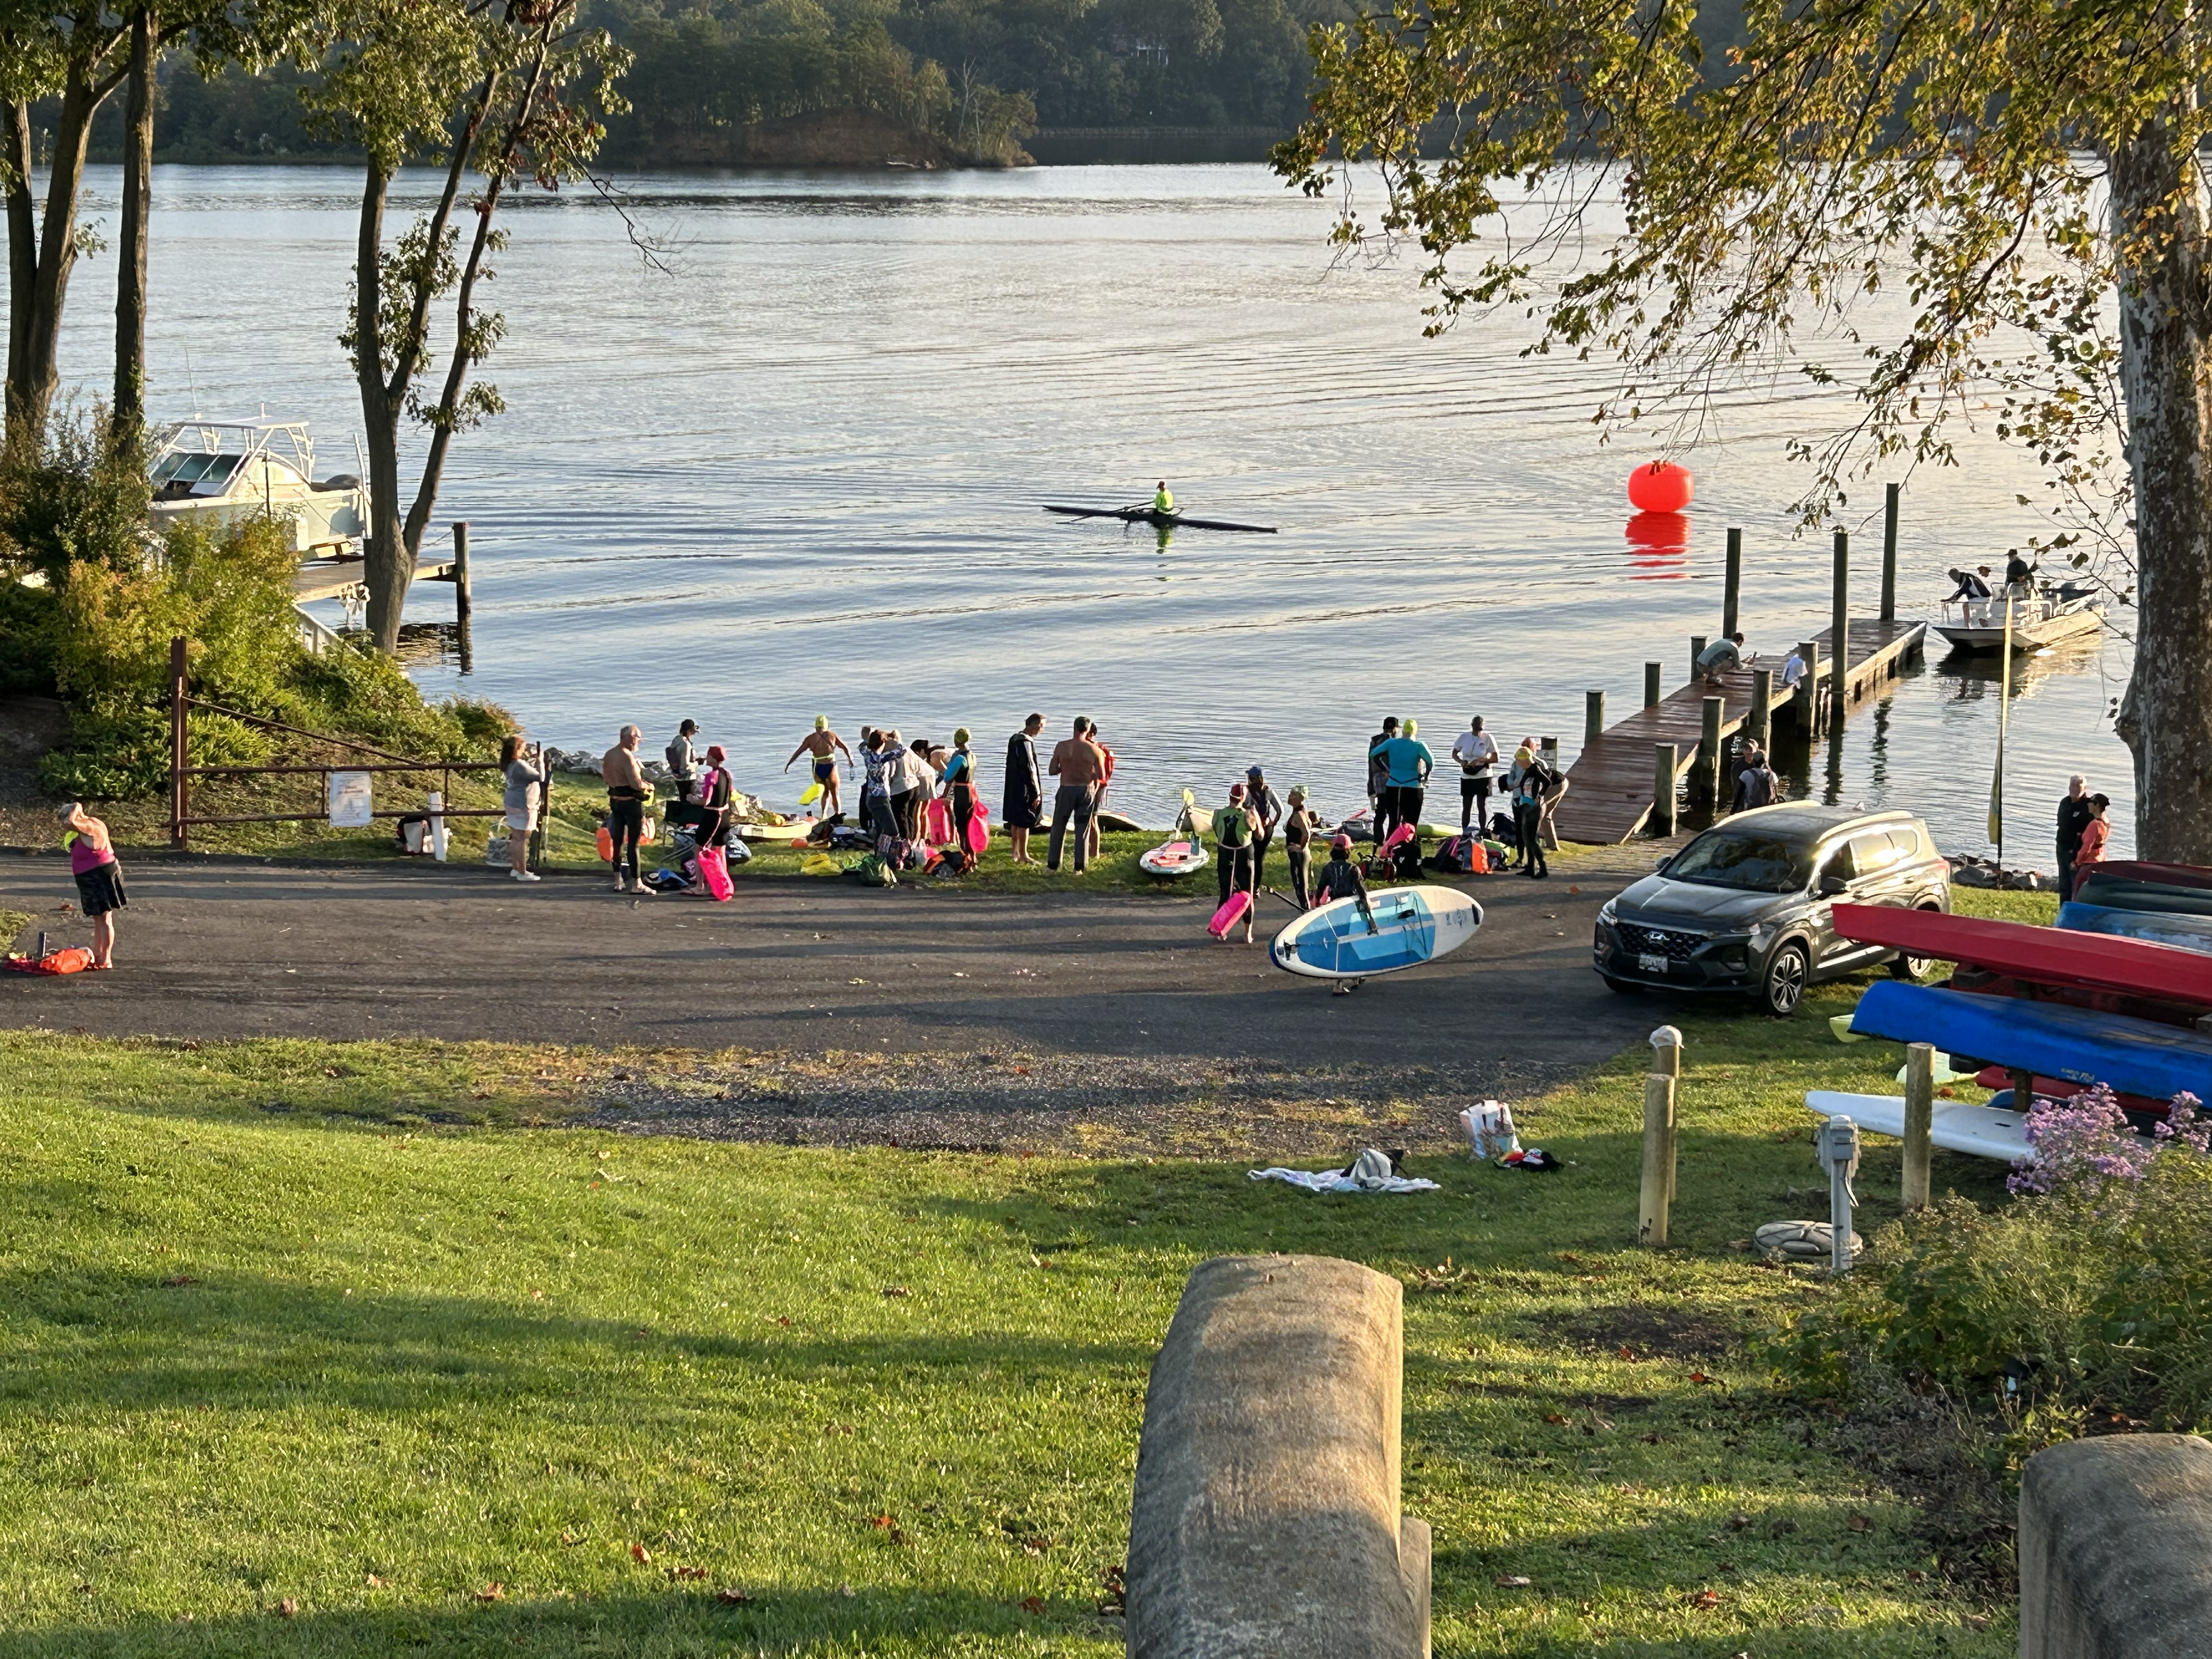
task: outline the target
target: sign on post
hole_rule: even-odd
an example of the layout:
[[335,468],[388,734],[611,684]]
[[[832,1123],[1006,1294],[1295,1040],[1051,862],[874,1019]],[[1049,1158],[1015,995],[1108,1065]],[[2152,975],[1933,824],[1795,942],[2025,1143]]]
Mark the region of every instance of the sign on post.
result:
[[328,822],[330,829],[368,828],[373,824],[373,775],[361,771],[332,771],[327,777]]

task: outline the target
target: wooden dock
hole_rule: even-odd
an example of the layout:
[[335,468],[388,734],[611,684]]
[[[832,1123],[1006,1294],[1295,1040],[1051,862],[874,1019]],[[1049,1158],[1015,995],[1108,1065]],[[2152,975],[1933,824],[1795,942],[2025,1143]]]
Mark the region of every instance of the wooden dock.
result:
[[[1771,713],[1803,722],[1816,697],[1828,697],[1834,628],[1812,636],[1820,657],[1817,684],[1810,676],[1785,696],[1778,684],[1785,656],[1759,655],[1714,684],[1695,678],[1655,705],[1642,708],[1589,740],[1566,775],[1570,787],[1554,815],[1559,835],[1570,842],[1613,845],[1627,840],[1643,828],[1653,807],[1656,744],[1677,745],[1677,781],[1692,769],[1704,734],[1704,702],[1710,696],[1723,698],[1721,738],[1723,745],[1746,724],[1752,709],[1754,669],[1769,668],[1776,678]],[[1864,699],[1923,650],[1928,625],[1924,621],[1850,620],[1844,690],[1846,709]]]
[[[365,560],[357,556],[314,559],[302,562],[293,574],[294,604],[343,597],[362,587],[365,580]],[[418,563],[413,580],[454,580],[455,562],[425,560]]]

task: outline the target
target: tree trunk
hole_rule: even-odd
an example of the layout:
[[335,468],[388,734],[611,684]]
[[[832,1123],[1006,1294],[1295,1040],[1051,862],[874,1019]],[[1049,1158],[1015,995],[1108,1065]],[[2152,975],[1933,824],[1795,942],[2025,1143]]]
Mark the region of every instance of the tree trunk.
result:
[[2112,156],[2112,214],[2120,270],[2119,323],[2136,527],[2136,657],[2117,726],[2134,755],[2137,797],[2136,854],[2148,859],[2212,864],[2212,498],[2208,498],[2208,466],[2212,465],[2212,314],[2208,314],[2207,255],[2212,222],[2200,169],[2181,153],[2165,124],[2154,124]]
[[372,162],[366,169],[357,237],[355,307],[356,380],[361,394],[369,473],[370,526],[364,545],[364,579],[368,590],[367,623],[375,647],[389,654],[398,648],[400,620],[414,568],[400,532],[398,428],[400,407],[386,386],[383,366],[381,263],[382,228],[392,176]]
[[143,429],[148,243],[155,117],[155,22],[150,8],[142,6],[132,18],[127,85],[112,422],[118,438],[136,441]]
[[15,410],[13,392],[27,352],[32,323],[38,258],[35,207],[31,182],[33,159],[28,104],[21,100],[8,103],[5,139],[5,189],[9,261],[9,329],[6,374],[6,438],[12,444],[20,428]]
[[9,423],[33,440],[41,440],[58,380],[58,337],[69,280],[76,256],[77,212],[90,124],[114,81],[95,82],[88,66],[72,64],[63,93],[38,253],[20,360],[12,354],[7,393]]

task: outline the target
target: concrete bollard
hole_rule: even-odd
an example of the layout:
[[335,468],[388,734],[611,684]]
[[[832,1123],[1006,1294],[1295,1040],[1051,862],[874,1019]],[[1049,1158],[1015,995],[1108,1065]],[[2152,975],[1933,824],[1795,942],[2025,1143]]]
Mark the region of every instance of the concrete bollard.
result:
[[1127,1652],[1134,1659],[1427,1659],[1430,1529],[1399,1510],[1403,1297],[1398,1280],[1346,1261],[1310,1255],[1213,1258],[1193,1272],[1151,1373],[1136,1472],[1127,1569]]
[[2107,1436],[2057,1445],[2030,1458],[2022,1474],[2018,1540],[2021,1659],[2141,1659],[2212,1653],[2212,1443],[2190,1434]]

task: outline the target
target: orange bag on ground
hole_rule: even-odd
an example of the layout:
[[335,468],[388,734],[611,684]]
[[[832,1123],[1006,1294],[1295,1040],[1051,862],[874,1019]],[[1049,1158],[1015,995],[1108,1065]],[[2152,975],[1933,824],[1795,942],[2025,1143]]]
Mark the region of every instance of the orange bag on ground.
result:
[[94,953],[86,947],[68,947],[50,951],[40,958],[10,953],[6,959],[6,965],[10,970],[21,973],[54,975],[74,974],[91,969]]

